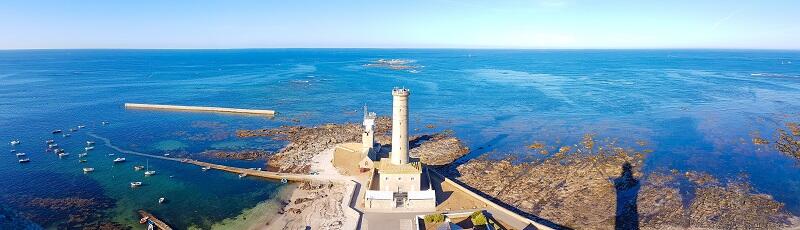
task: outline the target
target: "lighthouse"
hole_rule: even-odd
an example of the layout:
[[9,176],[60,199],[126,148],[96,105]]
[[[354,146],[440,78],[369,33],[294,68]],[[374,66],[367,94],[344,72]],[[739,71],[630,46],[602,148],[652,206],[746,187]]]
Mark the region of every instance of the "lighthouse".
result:
[[392,144],[391,157],[391,163],[395,165],[400,165],[407,164],[409,161],[408,153],[409,149],[408,134],[408,99],[411,92],[405,88],[394,88],[392,91],[393,101],[392,134]]

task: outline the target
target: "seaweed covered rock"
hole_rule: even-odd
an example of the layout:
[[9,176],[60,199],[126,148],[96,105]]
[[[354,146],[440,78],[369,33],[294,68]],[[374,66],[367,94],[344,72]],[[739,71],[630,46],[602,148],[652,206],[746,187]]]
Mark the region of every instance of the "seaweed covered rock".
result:
[[410,156],[414,158],[419,158],[421,162],[427,165],[432,165],[437,166],[449,164],[469,152],[469,150],[458,138],[454,137],[448,132],[444,132],[431,135],[424,135],[413,138],[410,144]]
[[273,155],[269,157],[267,165],[269,169],[281,172],[302,173],[308,173],[311,160],[314,156],[325,150],[333,147],[337,144],[360,141],[361,135],[363,129],[359,124],[351,123],[344,124],[327,124],[313,127],[293,126],[283,126],[273,129],[251,130],[237,130],[237,137],[272,137],[279,140],[287,140],[289,144]]
[[641,177],[641,167],[643,155],[638,152],[613,146],[597,147],[591,136],[586,136],[582,144],[573,148],[559,148],[558,152],[548,158],[531,162],[517,162],[511,157],[499,161],[484,159],[473,160],[457,168],[458,179],[488,195],[498,199],[523,211],[569,227],[587,229],[606,229],[614,227],[617,210],[617,190],[634,188],[638,186],[634,179]]
[[656,171],[644,177],[641,170],[644,155],[637,152],[611,146],[596,147],[591,138],[585,138],[583,143],[574,151],[562,148],[555,154],[545,159],[531,162],[520,162],[516,159],[510,158],[499,160],[476,159],[459,166],[455,172],[459,180],[484,193],[523,211],[567,227],[582,229],[776,229],[798,227],[798,218],[787,211],[782,203],[775,201],[767,194],[758,194],[744,179],[724,182],[707,173],[692,171],[681,173],[676,170],[665,172]]

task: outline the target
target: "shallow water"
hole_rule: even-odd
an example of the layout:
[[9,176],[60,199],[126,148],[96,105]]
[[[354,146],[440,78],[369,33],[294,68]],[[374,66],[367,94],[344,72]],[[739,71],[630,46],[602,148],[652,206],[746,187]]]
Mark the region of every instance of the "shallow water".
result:
[[[781,123],[800,120],[800,51],[650,50],[543,51],[513,50],[409,50],[279,49],[271,50],[76,50],[0,51],[0,141],[18,138],[24,142],[16,148],[28,153],[33,162],[21,166],[12,154],[0,154],[1,194],[15,194],[21,190],[60,190],[48,177],[95,181],[99,186],[86,187],[89,193],[114,199],[115,207],[107,210],[108,218],[129,223],[135,220],[134,210],[146,207],[178,227],[207,226],[233,216],[275,195],[279,184],[217,172],[202,172],[195,167],[150,159],[149,165],[160,173],[149,179],[131,169],[134,164],[146,164],[146,160],[132,155],[124,165],[111,165],[113,150],[100,146],[90,154],[88,163],[98,171],[84,176],[76,157],[89,131],[108,138],[124,149],[156,154],[195,154],[211,148],[248,148],[279,149],[282,143],[263,139],[236,139],[232,135],[237,128],[259,128],[293,124],[289,119],[299,119],[300,123],[310,125],[328,122],[359,121],[363,104],[382,115],[391,115],[391,87],[404,86],[411,89],[410,115],[412,134],[451,129],[473,149],[484,147],[474,155],[488,154],[496,157],[532,154],[525,147],[536,140],[554,145],[575,143],[584,133],[595,133],[601,138],[617,138],[623,145],[636,147],[635,141],[644,141],[653,152],[647,157],[646,170],[672,169],[705,171],[726,179],[748,174],[756,189],[786,203],[792,212],[800,215],[800,169],[797,161],[767,149],[757,149],[750,141],[754,132],[769,138]],[[219,114],[126,110],[121,105],[128,102],[275,109],[280,113],[275,119]],[[364,66],[379,58],[407,58],[420,67],[413,71]],[[44,152],[44,140],[53,138],[73,154],[65,160]],[[50,130],[58,128],[65,130],[83,123],[88,127],[68,138],[52,137]],[[261,167],[263,162],[222,161],[244,167]],[[132,180],[143,180],[147,185],[133,191],[127,184]],[[159,206],[154,200],[165,195],[172,202]],[[111,121],[104,127],[99,121]],[[435,123],[436,129],[424,127]]]

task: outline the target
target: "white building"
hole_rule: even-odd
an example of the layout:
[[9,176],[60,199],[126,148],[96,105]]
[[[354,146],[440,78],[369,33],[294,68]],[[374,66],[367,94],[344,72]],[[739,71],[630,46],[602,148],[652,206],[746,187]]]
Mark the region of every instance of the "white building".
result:
[[[408,155],[409,150],[408,135],[408,99],[410,91],[404,88],[396,88],[392,90],[393,100],[392,150],[388,158],[383,158],[376,162],[372,177],[368,184],[368,190],[365,196],[365,208],[369,210],[414,211],[434,211],[436,206],[435,193],[432,187],[428,173],[419,162],[410,162]],[[374,124],[374,117],[370,122],[368,116],[364,116],[365,133],[362,137],[364,149],[368,146],[374,146],[374,135],[372,128]]]

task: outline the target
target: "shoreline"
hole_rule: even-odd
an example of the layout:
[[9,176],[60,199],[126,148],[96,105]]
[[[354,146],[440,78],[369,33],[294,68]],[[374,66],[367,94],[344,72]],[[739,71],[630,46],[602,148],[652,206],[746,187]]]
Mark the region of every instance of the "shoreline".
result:
[[290,183],[280,189],[276,196],[270,199],[260,202],[255,206],[251,208],[245,209],[238,215],[215,223],[210,227],[213,229],[230,229],[232,230],[247,229],[251,230],[256,229],[264,229],[269,227],[275,220],[286,214],[281,214],[281,210],[285,207],[284,201],[288,200],[297,193],[297,183]]
[[[272,201],[274,209],[264,209],[259,212],[252,212],[259,206],[264,206],[268,204],[260,204],[255,208],[247,211],[233,219],[240,219],[239,225],[233,223],[225,225],[233,228],[219,228],[223,229],[258,229],[262,230],[283,229],[300,229],[308,227],[315,229],[356,229],[361,215],[349,206],[355,187],[353,183],[348,183],[352,178],[339,174],[331,162],[333,154],[335,148],[331,148],[317,154],[309,165],[311,169],[322,175],[328,176],[332,179],[325,181],[298,182],[287,185],[292,189],[283,189],[280,196]],[[240,218],[246,215],[251,217],[246,220]],[[214,228],[221,227],[215,224]]]

